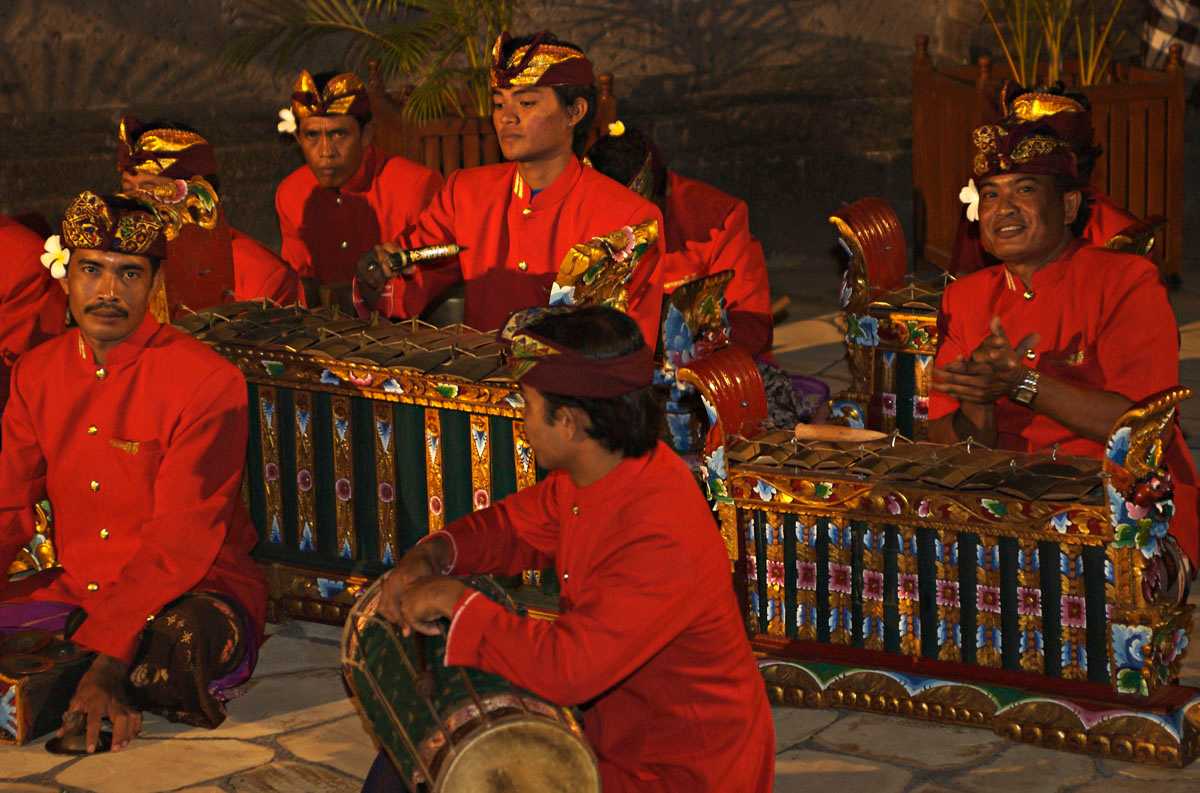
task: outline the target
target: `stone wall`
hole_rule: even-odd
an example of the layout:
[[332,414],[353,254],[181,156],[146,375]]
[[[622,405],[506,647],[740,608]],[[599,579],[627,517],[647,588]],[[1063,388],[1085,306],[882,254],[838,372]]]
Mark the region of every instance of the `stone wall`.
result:
[[[906,223],[910,214],[910,67],[914,36],[928,32],[939,55],[962,61],[980,37],[975,0],[530,0],[526,0],[521,29],[547,28],[586,47],[600,69],[616,74],[621,119],[651,131],[675,168],[748,200],[754,229],[775,261],[825,257],[832,240],[825,218],[839,203],[874,193],[892,200]],[[275,112],[282,104],[295,64],[277,70],[261,64],[239,72],[222,69],[219,52],[240,25],[237,0],[91,0],[5,0],[0,3],[0,212],[31,208],[54,219],[69,196],[84,188],[109,188],[116,182],[112,158],[116,120],[127,108],[144,117],[178,118],[200,128],[218,147],[225,195],[234,223],[271,244],[278,242],[272,203],[274,184],[300,162],[293,144],[274,135]],[[302,58],[313,71],[339,65],[340,48],[329,45]]]

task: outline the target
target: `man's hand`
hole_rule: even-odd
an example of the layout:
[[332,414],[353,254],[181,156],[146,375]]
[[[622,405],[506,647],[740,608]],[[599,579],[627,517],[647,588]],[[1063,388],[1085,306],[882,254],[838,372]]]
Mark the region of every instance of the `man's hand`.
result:
[[995,403],[1000,397],[1009,395],[1022,382],[1026,369],[1022,362],[1027,352],[1039,342],[1039,336],[1035,333],[1026,337],[1014,348],[1009,341],[998,317],[992,317],[991,332],[975,350],[969,360],[957,359],[945,367],[934,370],[933,388],[966,403],[986,405]]
[[447,538],[434,535],[432,539],[421,542],[404,555],[384,577],[378,611],[385,619],[403,626],[404,622],[401,606],[405,589],[416,580],[440,574],[452,563],[452,546]]
[[453,618],[454,608],[468,587],[457,579],[444,576],[430,576],[413,581],[403,589],[400,605],[401,618],[399,622],[403,635],[408,636],[412,631],[429,636],[438,635],[442,633],[438,620],[442,618]]
[[57,733],[61,738],[82,720],[86,722],[86,745],[88,753],[93,753],[97,747],[103,719],[108,718],[113,724],[112,751],[119,751],[129,744],[140,732],[142,724],[141,712],[129,704],[124,692],[128,670],[126,664],[110,656],[99,655],[79,682],[64,719],[64,723]]
[[359,261],[357,267],[357,274],[360,284],[360,291],[364,285],[373,292],[380,292],[388,281],[400,275],[409,275],[415,270],[415,266],[410,266],[401,270],[395,268],[388,254],[403,250],[402,246],[392,243],[382,243],[364,255]]

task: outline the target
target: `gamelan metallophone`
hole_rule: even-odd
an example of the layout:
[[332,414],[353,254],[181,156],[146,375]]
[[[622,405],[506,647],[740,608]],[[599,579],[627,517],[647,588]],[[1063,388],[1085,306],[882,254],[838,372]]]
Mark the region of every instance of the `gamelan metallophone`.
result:
[[397,324],[346,317],[331,309],[315,311],[242,302],[186,317],[177,323],[233,362],[243,371],[249,387],[250,433],[246,475],[246,496],[261,537],[255,556],[268,565],[272,603],[294,617],[342,623],[360,588],[429,531],[537,481],[533,453],[524,436],[519,391],[503,371],[495,336],[461,325],[439,328],[415,320]]
[[1172,507],[1169,478],[1160,468],[1163,444],[1171,437],[1175,405],[1190,392],[1178,388],[1141,403],[1117,422],[1104,460],[996,452],[971,444],[946,446],[895,439],[862,443],[798,442],[786,432],[730,441],[727,449],[731,503],[721,506],[723,533],[731,553],[753,640],[771,696],[776,702],[814,707],[846,707],[989,727],[1014,739],[1168,765],[1181,765],[1195,757],[1200,743],[1200,690],[1175,685],[1191,625],[1191,607],[1186,605],[1187,571],[1166,526]]

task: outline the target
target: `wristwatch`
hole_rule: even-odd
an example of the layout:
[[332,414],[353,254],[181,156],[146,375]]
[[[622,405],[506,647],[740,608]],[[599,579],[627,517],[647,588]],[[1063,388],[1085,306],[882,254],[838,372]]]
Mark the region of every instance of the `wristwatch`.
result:
[[1022,381],[1011,391],[1010,398],[1016,403],[1028,407],[1032,404],[1038,393],[1039,386],[1040,374],[1037,370],[1031,369],[1026,369]]

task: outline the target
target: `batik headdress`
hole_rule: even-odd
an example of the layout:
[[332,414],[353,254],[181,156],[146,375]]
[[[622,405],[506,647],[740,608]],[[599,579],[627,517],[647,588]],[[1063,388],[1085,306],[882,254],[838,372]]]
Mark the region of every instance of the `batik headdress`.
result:
[[507,58],[502,57],[512,38],[508,32],[503,32],[497,39],[493,48],[490,82],[492,88],[537,87],[575,85],[586,86],[595,84],[593,65],[580,50],[557,42],[549,32],[543,31],[534,35],[529,43],[514,48]]
[[652,350],[644,344],[636,350],[625,355],[599,359],[585,355],[532,332],[529,328],[548,315],[578,311],[573,307],[538,307],[514,313],[498,334],[498,339],[507,345],[508,364],[513,378],[529,385],[544,393],[589,398],[614,398],[651,385],[654,366]]
[[291,99],[291,110],[296,122],[314,116],[350,115],[362,122],[370,113],[370,105],[366,87],[361,79],[353,73],[343,73],[335,75],[328,80],[323,90],[318,89],[316,81],[308,71],[302,70],[293,85]]
[[973,140],[976,150],[973,169],[976,178],[1008,173],[1021,173],[1079,177],[1079,154],[1093,150],[1093,131],[1090,112],[1082,105],[1069,97],[1045,91],[1022,92],[1006,87],[1002,95],[1002,107],[1005,117],[1000,123],[984,125],[973,130]]
[[119,170],[123,172],[161,176],[174,179],[187,179],[193,176],[205,176],[217,173],[217,164],[214,150],[210,143],[199,134],[184,130],[168,128],[148,128],[135,117],[127,116],[121,119],[118,130],[117,160]]

